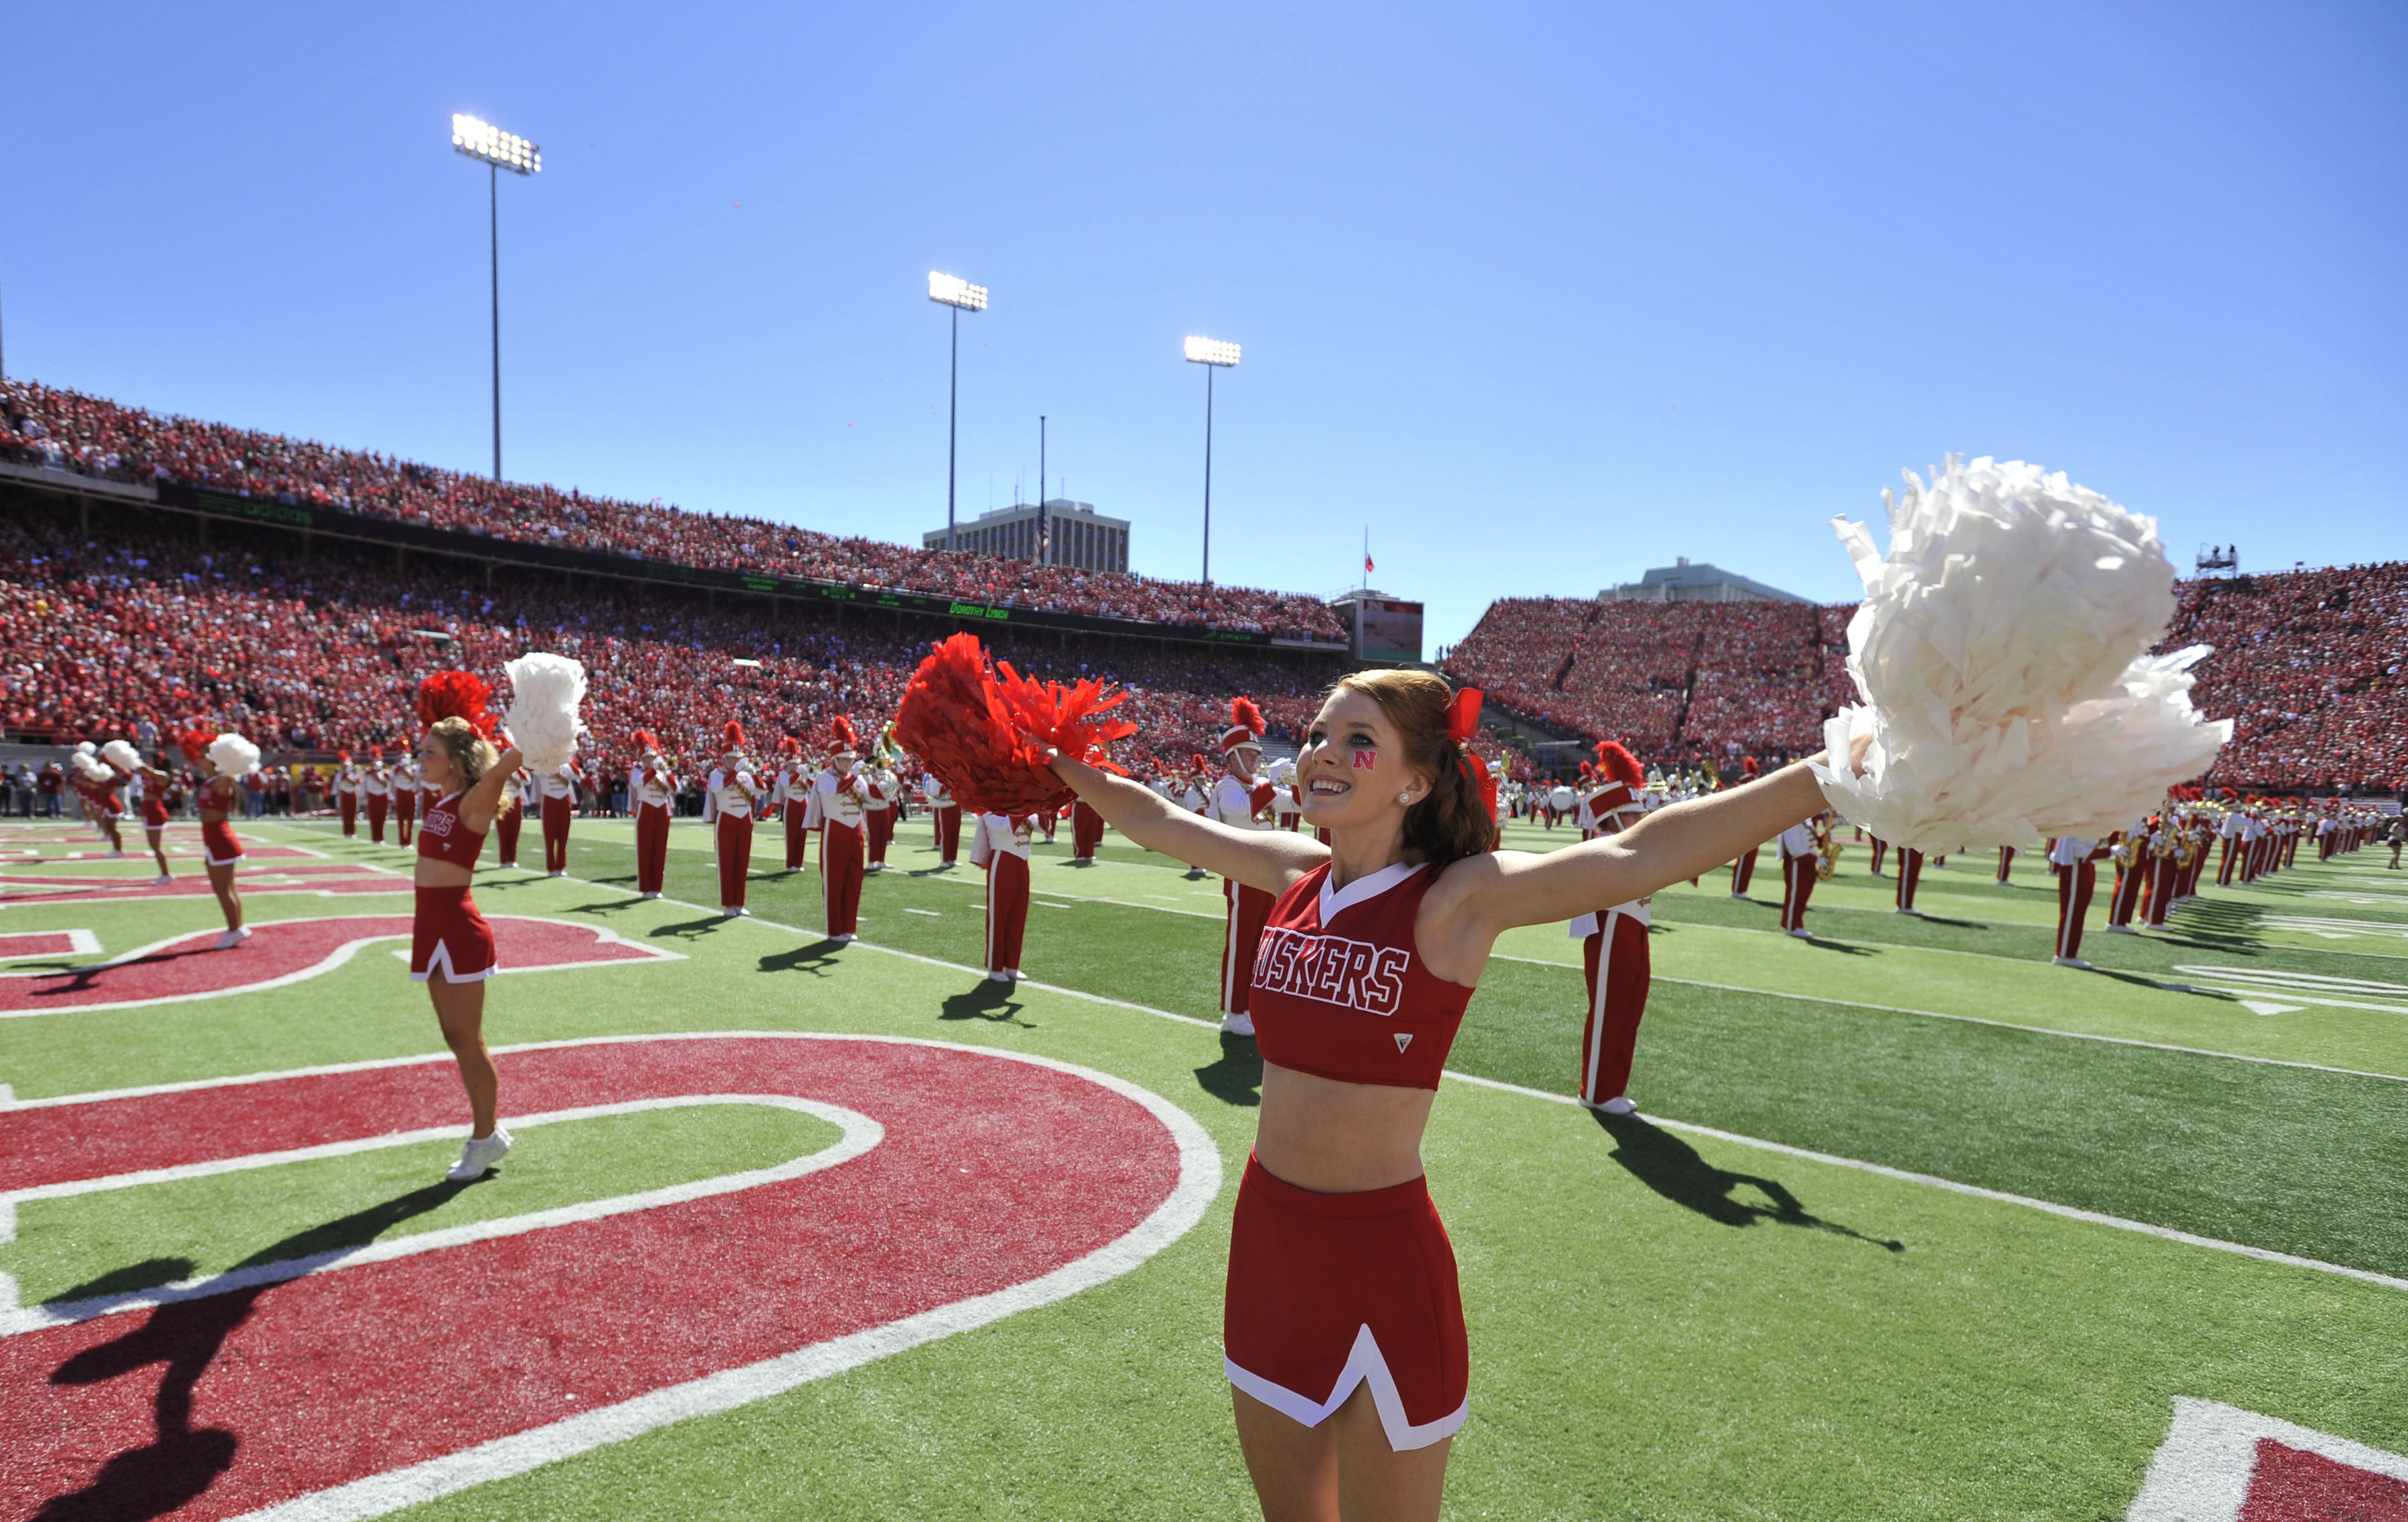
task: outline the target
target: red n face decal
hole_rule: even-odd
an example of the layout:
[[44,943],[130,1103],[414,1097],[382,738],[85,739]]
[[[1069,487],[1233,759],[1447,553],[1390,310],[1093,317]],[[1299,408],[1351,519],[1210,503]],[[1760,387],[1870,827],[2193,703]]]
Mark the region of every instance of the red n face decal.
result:
[[1354,752],[1353,765],[1354,769],[1376,770],[1377,755],[1376,749],[1366,749]]

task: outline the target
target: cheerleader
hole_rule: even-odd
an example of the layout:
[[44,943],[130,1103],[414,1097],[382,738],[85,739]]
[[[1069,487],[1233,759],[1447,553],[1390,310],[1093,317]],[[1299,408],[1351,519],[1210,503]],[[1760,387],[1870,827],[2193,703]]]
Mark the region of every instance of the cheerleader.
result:
[[131,775],[95,752],[79,750],[71,759],[76,770],[74,786],[89,823],[110,846],[108,859],[116,860],[125,857],[119,822],[122,812],[118,790]]
[[477,858],[499,811],[510,805],[504,790],[523,758],[515,747],[499,753],[467,718],[454,715],[432,723],[417,755],[423,775],[437,796],[428,806],[418,834],[411,978],[425,984],[445,1041],[453,1054],[472,1113],[472,1132],[447,1178],[463,1183],[480,1177],[510,1149],[512,1138],[497,1123],[497,1074],[482,1036],[486,980],[497,970],[494,938],[469,892]]
[[231,949],[251,937],[235,875],[244,853],[229,821],[238,804],[242,778],[257,768],[259,749],[240,734],[225,733],[205,741],[199,737],[186,751],[210,769],[197,789],[196,800],[204,850],[205,870],[228,927],[216,943],[217,949]]
[[181,799],[181,789],[170,775],[137,759],[133,772],[140,781],[142,816],[147,844],[160,870],[153,887],[172,887],[173,877],[164,849],[164,832]]
[[636,811],[636,842],[638,891],[643,900],[659,899],[664,884],[670,822],[677,783],[656,736],[648,730],[637,730],[632,737],[641,755],[629,770],[629,795]]
[[739,722],[728,720],[724,731],[724,754],[708,779],[708,794],[715,804],[715,838],[723,917],[750,917],[746,904],[756,800],[760,798],[755,775],[741,752],[746,741]]
[[1258,1133],[1236,1202],[1225,1310],[1225,1371],[1233,1385],[1239,1439],[1267,1516],[1331,1515],[1342,1499],[1394,1516],[1436,1516],[1451,1439],[1468,1415],[1468,1345],[1453,1256],[1423,1176],[1419,1147],[1450,1045],[1496,939],[1511,927],[1563,921],[1599,903],[1627,903],[1718,865],[1822,809],[1824,797],[1806,764],[1789,766],[1753,786],[1656,812],[1623,832],[1542,855],[1501,851],[1468,745],[1476,731],[1479,695],[1426,672],[1389,668],[1342,677],[1319,710],[1297,762],[1307,820],[1331,832],[1328,848],[1285,831],[1243,831],[1203,818],[1068,756],[1052,760],[1054,773],[1138,845],[1204,866],[1276,896],[1255,960],[1251,1009],[1264,1061]]

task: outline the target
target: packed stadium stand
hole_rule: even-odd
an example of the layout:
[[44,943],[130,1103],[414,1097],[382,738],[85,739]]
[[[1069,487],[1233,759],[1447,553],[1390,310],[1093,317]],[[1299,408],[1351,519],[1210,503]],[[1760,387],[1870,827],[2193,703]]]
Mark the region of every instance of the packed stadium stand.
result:
[[[314,756],[409,745],[417,731],[410,702],[422,675],[459,665],[499,681],[501,663],[531,647],[576,654],[590,667],[589,721],[607,766],[624,762],[634,729],[653,729],[691,763],[713,754],[723,724],[738,718],[765,751],[781,733],[820,734],[836,713],[873,726],[891,717],[913,666],[950,628],[930,619],[769,606],[715,606],[704,594],[529,573],[504,577],[489,591],[458,562],[423,557],[402,569],[374,550],[333,543],[295,561],[287,545],[259,532],[213,526],[208,545],[171,516],[112,507],[89,519],[42,494],[12,491],[0,513],[0,721],[9,739],[44,743],[122,734],[152,739],[204,721],[244,731],[274,753]],[[1126,712],[1141,725],[1130,760],[1170,769],[1211,750],[1233,692],[1252,692],[1278,734],[1293,739],[1342,664],[1333,656],[1298,652],[1254,653],[1042,631],[984,631],[996,654],[1039,676],[1101,675],[1130,689]]]
[[[1485,687],[1490,701],[1555,730],[1585,739],[1618,738],[1650,760],[1796,756],[1820,747],[1820,721],[1856,698],[1845,662],[1851,605],[1818,606],[1771,603],[1670,604],[1560,599],[1505,599],[1496,602],[1444,663],[1451,677]],[[2178,611],[2161,649],[2208,644],[2214,651],[2199,668],[2195,703],[2211,717],[2236,718],[2236,736],[2206,780],[2236,789],[2395,790],[2408,782],[2408,564],[2393,563],[2186,581],[2178,585]]]
[[547,486],[500,482],[379,455],[179,417],[164,417],[104,399],[22,380],[0,381],[0,460],[135,483],[163,482],[530,544],[558,546],[706,569],[788,576],[981,601],[1058,613],[1344,643],[1347,632],[1328,605],[1312,596],[1049,566],[987,556],[927,550],[863,538],[841,538],[765,520],[609,500]]

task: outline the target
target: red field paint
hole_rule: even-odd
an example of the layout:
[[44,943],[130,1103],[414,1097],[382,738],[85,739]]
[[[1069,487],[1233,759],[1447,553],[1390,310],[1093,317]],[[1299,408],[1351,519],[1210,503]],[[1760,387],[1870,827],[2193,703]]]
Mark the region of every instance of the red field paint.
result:
[[[256,922],[251,939],[234,950],[215,950],[219,930],[197,931],[139,950],[100,966],[64,972],[0,972],[0,1017],[152,1004],[264,989],[316,976],[345,963],[365,945],[389,939],[407,941],[412,932],[410,916],[384,915]],[[504,973],[544,971],[599,964],[677,959],[681,954],[622,939],[613,932],[572,921],[509,916],[491,917]]]
[[[313,1517],[363,1517],[518,1472],[687,1417],[727,1409],[1068,1294],[1133,1268],[1192,1225],[1219,1187],[1218,1155],[1193,1120],[1154,1096],[1099,1074],[933,1042],[739,1032],[552,1044],[500,1055],[505,1096],[522,1113],[712,1091],[790,1095],[859,1113],[883,1128],[882,1141],[849,1161],[775,1184],[0,1337],[0,1514],[225,1517],[311,1496]],[[447,1060],[422,1059],[383,1066],[81,1102],[39,1102],[0,1114],[0,1188],[307,1145],[461,1120],[461,1102]]]
[[34,958],[50,958],[95,954],[100,948],[93,932],[87,929],[0,933],[0,961]]
[[2245,1522],[2408,1522],[2408,1458],[2274,1418],[2210,1401],[2177,1397],[2172,1428],[2149,1465],[2142,1491],[2127,1513],[2128,1522],[2195,1522],[2202,1517]]
[[[0,859],[7,875],[14,875],[20,867],[76,861],[109,863],[104,841],[100,848],[73,850],[54,848],[50,854]],[[325,861],[324,854],[292,846],[265,845],[245,838],[244,850],[247,861]],[[200,860],[205,854],[199,836],[195,833],[180,840],[171,834],[163,844],[166,854],[172,859]],[[147,847],[138,851],[129,848],[127,857],[118,866],[143,868],[150,859]]]

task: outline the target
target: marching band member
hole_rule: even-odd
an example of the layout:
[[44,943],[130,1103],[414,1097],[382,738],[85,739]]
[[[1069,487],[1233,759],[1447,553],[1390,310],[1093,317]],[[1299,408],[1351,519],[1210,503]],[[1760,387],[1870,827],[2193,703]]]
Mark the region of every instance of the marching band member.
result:
[[349,751],[338,751],[338,763],[332,784],[337,809],[341,822],[341,834],[347,838],[356,838],[359,805],[359,789],[362,775]]
[[[1182,799],[1185,807],[1192,813],[1206,817],[1211,815],[1214,770],[1202,755],[1191,753],[1193,767],[1182,782]],[[1183,875],[1190,879],[1200,879],[1210,875],[1202,867],[1191,865]]]
[[[1745,898],[1749,896],[1753,875],[1761,847],[1751,847],[1732,862],[1731,898]],[[1742,775],[1734,779],[1734,785],[1754,780],[1761,774],[1757,763],[1753,756],[1744,758]]]
[[[1588,1004],[1581,1042],[1581,1070],[1577,1094],[1584,1104],[1610,1115],[1626,1115],[1637,1108],[1627,1093],[1638,1031],[1646,1009],[1652,984],[1651,899],[1644,896],[1571,919],[1569,934],[1581,940]],[[1597,766],[1607,777],[1607,787],[1582,806],[1594,817],[1602,834],[1617,833],[1645,811],[1641,797],[1646,780],[1627,748],[1609,740],[1598,745]]]
[[2152,818],[2143,862],[2145,875],[2142,887],[2141,918],[2151,928],[2163,928],[2170,914],[2176,873],[2174,830],[2171,814],[2162,812]]
[[204,867],[227,925],[216,945],[217,949],[231,949],[251,937],[235,875],[245,853],[228,820],[238,806],[241,778],[258,766],[259,749],[239,734],[228,733],[211,739],[197,733],[184,747],[196,765],[209,768],[196,797],[204,851]]
[[411,845],[419,801],[419,768],[406,755],[391,771],[389,779],[397,843],[405,849]]
[[801,740],[787,734],[778,742],[781,761],[769,801],[773,816],[781,818],[784,829],[786,872],[801,871],[805,861],[805,846],[813,792],[812,775],[805,769]]
[[739,722],[729,719],[724,729],[724,752],[718,766],[710,774],[707,791],[716,802],[715,840],[723,917],[749,917],[747,901],[749,863],[753,836],[757,777],[741,753],[747,742]]
[[578,775],[572,762],[565,762],[538,780],[537,787],[541,802],[540,826],[547,876],[555,877],[566,876],[569,835],[574,810]]
[[810,784],[819,800],[821,817],[820,870],[823,880],[824,932],[833,940],[848,944],[856,938],[860,900],[865,872],[865,829],[868,816],[867,781],[858,774],[858,738],[849,718],[840,715],[831,720],[833,746],[828,763]]
[[2136,915],[2146,873],[2146,841],[2149,826],[2143,820],[2129,831],[2117,832],[2109,844],[2109,855],[2115,864],[2115,877],[2111,895],[2106,930],[2117,933],[2137,933],[2130,923]]
[[1813,818],[1786,828],[1778,838],[1784,874],[1782,929],[1792,937],[1812,939],[1811,933],[1804,926],[1803,917],[1816,880],[1821,858]]
[[1918,916],[1914,902],[1925,853],[1907,846],[1899,851],[1899,869],[1895,888],[1895,913]]
[[1386,1515],[1437,1516],[1450,1442],[1468,1415],[1469,1347],[1452,1250],[1424,1179],[1420,1147],[1449,1049],[1494,944],[1508,927],[1560,921],[1595,904],[1628,903],[1722,862],[1824,806],[1818,785],[1803,764],[1731,793],[1658,813],[1615,836],[1542,855],[1497,851],[1497,823],[1482,805],[1468,745],[1476,730],[1478,694],[1422,670],[1377,670],[1341,677],[1313,722],[1299,761],[1309,820],[1334,833],[1327,849],[1283,832],[1239,830],[1165,806],[1143,788],[1062,756],[1053,769],[1138,845],[1211,867],[1276,896],[1255,967],[1253,1010],[1265,1060],[1257,1136],[1238,1193],[1226,1284],[1225,1357],[1240,1444],[1267,1516],[1329,1515],[1332,1494],[1380,1497]]
[[1887,842],[1877,836],[1869,836],[1871,854],[1870,875],[1883,875],[1883,868],[1889,847]]
[[390,808],[391,773],[382,761],[383,747],[380,745],[370,747],[370,764],[361,777],[360,789],[366,801],[372,844],[382,846],[385,842],[385,830]]
[[2107,850],[2084,838],[2059,836],[2053,845],[2048,857],[2058,876],[2058,916],[2054,964],[2086,970],[2092,965],[2079,956],[2086,917],[2095,890],[2098,861]]
[[983,867],[987,873],[984,960],[990,980],[1010,984],[1022,976],[1019,966],[1030,903],[1030,821],[991,813],[976,816],[971,864]]
[[1104,826],[1102,816],[1082,801],[1074,801],[1072,807],[1073,843],[1072,863],[1083,866],[1093,864],[1103,835]]
[[1996,879],[2000,885],[2008,885],[2011,880],[2011,864],[2016,854],[2016,847],[2010,846],[2000,846],[1999,850],[1999,858]]
[[651,731],[638,729],[631,737],[639,753],[629,773],[629,796],[635,809],[638,886],[642,899],[659,899],[664,883],[669,831],[677,783],[657,738]]
[[496,811],[493,831],[495,839],[498,868],[513,870],[518,868],[518,848],[522,825],[527,813],[536,806],[532,801],[532,779],[523,767],[513,769],[503,783],[502,804]]
[[497,968],[494,939],[470,891],[476,861],[497,812],[507,805],[503,786],[523,760],[516,747],[500,752],[465,718],[454,715],[431,724],[418,754],[423,774],[440,795],[429,807],[418,836],[411,977],[426,985],[446,1044],[452,1052],[472,1112],[472,1133],[447,1176],[457,1183],[480,1178],[511,1148],[511,1138],[497,1121],[498,1078],[482,1036],[485,982]]
[[[1230,702],[1231,723],[1219,737],[1226,771],[1213,782],[1207,816],[1233,828],[1251,831],[1270,828],[1264,818],[1272,799],[1272,784],[1258,775],[1264,721],[1255,704],[1240,695]],[[1254,952],[1272,895],[1225,876],[1225,946],[1221,962],[1220,1004],[1224,1032],[1250,1036],[1254,1031],[1247,1011]]]
[[872,747],[871,764],[865,775],[867,819],[866,841],[867,860],[865,872],[875,873],[886,871],[886,854],[895,833],[902,788],[894,765],[891,720]]
[[960,807],[951,795],[942,780],[932,772],[924,776],[921,786],[923,797],[930,811],[934,834],[933,843],[940,857],[939,871],[955,868],[960,840],[962,818]]

